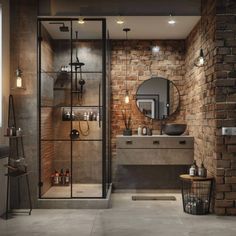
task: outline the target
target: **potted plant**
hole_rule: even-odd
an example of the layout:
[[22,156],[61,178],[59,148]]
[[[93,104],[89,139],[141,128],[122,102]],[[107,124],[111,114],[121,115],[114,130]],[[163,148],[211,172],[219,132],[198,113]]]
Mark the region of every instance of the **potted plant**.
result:
[[132,135],[131,120],[131,116],[130,114],[127,118],[126,111],[127,110],[122,110],[122,115],[125,127],[125,129],[123,131],[123,135],[126,136],[130,136]]

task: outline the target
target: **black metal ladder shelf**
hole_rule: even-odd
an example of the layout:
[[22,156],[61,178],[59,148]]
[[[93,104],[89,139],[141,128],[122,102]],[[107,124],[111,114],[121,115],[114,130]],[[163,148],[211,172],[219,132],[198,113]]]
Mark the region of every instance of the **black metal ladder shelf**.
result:
[[[9,154],[8,164],[4,166],[7,168],[7,187],[6,208],[5,218],[8,219],[8,216],[11,211],[9,208],[10,196],[9,191],[10,193],[10,178],[17,178],[18,190],[18,199],[19,203],[21,202],[20,193],[20,178],[25,177],[29,203],[29,211],[23,213],[29,213],[27,214],[31,215],[32,209],[32,205],[30,189],[29,182],[29,173],[27,169],[27,165],[25,163],[25,154],[23,140],[23,135],[18,135],[14,134],[16,135],[3,135],[8,138],[9,138],[10,156]],[[10,95],[9,98],[8,120],[8,127],[14,127],[16,130],[16,124],[13,95]],[[19,162],[24,162],[22,163]]]

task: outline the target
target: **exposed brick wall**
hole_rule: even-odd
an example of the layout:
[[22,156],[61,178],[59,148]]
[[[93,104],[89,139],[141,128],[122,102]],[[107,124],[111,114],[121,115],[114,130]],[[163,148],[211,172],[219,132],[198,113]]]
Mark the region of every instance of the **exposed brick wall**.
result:
[[[185,89],[186,91],[184,99],[186,107],[186,122],[188,126],[189,134],[193,136],[195,141],[194,157],[199,165],[203,162],[211,174],[214,174],[214,165],[213,158],[215,150],[215,117],[214,113],[215,95],[215,87],[214,64],[213,57],[215,49],[214,38],[215,40],[215,7],[214,0],[209,0],[204,3],[203,10],[203,15],[202,22],[200,21],[195,27],[186,39],[186,53],[185,64],[186,68],[185,81]],[[199,68],[194,65],[194,60],[199,56],[200,48],[202,48],[207,60],[207,65]]]
[[[184,98],[185,94],[184,85],[184,80],[185,70],[184,63],[185,45],[184,40],[162,40],[158,41],[146,40],[129,40],[128,42],[121,40],[112,40],[111,61],[111,77],[112,103],[111,107],[112,117],[112,147],[113,187],[118,188],[163,188],[166,186],[173,188],[177,186],[176,182],[170,180],[171,176],[178,176],[179,173],[183,172],[184,167],[175,168],[175,170],[169,168],[172,167],[156,167],[158,166],[128,168],[116,165],[116,135],[122,134],[124,127],[121,111],[125,108],[132,117],[132,124],[133,133],[137,132],[138,125],[150,125],[150,119],[141,114],[136,105],[136,101],[135,96],[138,86],[144,81],[151,78],[152,75],[166,78],[174,82],[178,87],[180,94],[180,109],[175,115],[170,118],[170,122],[184,122],[185,118],[185,113]],[[126,47],[128,50],[127,86],[130,94],[130,104],[124,106],[125,86],[125,65],[126,61],[125,52]],[[160,46],[160,50],[158,54],[152,55],[151,47],[156,45]],[[160,123],[155,120],[153,125],[155,130],[160,130]],[[159,173],[169,173],[168,177],[164,177]],[[129,176],[129,183],[125,180],[124,176]],[[156,179],[160,179],[159,184],[157,183]]]
[[[149,119],[145,118],[139,111],[136,105],[135,95],[138,87],[145,80],[150,79],[152,75],[163,77],[173,81],[177,86],[180,92],[180,104],[181,102],[180,111],[170,120],[177,122],[183,122],[185,119],[184,99],[184,76],[185,72],[184,61],[184,40],[174,40],[170,41],[166,40],[157,41],[145,40],[131,40],[126,43],[126,41],[118,40],[112,41],[111,62],[111,79],[112,101],[112,145],[113,157],[115,154],[116,135],[121,134],[124,128],[121,111],[125,108],[132,117],[132,128],[134,132],[137,131],[138,125],[149,124]],[[124,105],[125,87],[125,65],[126,61],[125,52],[126,47],[128,50],[127,85],[130,95],[130,105]],[[157,45],[161,48],[159,52],[156,56],[152,56],[151,47]],[[155,129],[159,129],[159,122],[154,122]]]
[[216,122],[217,129],[216,130],[216,168],[216,205],[215,210],[216,214],[236,215],[236,138],[233,136],[225,137],[221,136],[221,128],[224,127],[236,126],[236,15],[236,1],[222,1],[216,0],[216,35],[215,33],[216,40],[215,60],[216,94],[216,104],[215,108]]

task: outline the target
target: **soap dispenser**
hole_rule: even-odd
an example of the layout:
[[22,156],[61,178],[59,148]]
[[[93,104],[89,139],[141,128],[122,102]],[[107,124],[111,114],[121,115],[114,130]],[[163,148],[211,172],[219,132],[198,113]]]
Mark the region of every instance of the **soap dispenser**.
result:
[[141,136],[142,134],[142,127],[143,126],[139,125],[138,130],[138,135]]

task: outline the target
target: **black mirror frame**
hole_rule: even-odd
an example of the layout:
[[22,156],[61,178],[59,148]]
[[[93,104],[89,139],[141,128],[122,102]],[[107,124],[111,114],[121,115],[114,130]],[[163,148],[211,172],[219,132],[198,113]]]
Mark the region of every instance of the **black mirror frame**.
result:
[[[136,106],[138,110],[143,116],[153,120],[159,121],[163,120],[167,120],[175,115],[179,110],[181,101],[180,98],[180,93],[178,88],[176,84],[172,81],[168,79],[161,77],[155,76],[143,81],[138,87],[136,91],[135,97],[136,105]],[[146,82],[152,79],[154,79],[155,78],[160,79],[164,79],[170,81],[175,87],[177,91],[179,99],[177,108],[176,109],[176,110],[167,117],[163,119],[160,119],[152,118],[143,114],[140,110],[137,104],[137,92],[142,85]]]

